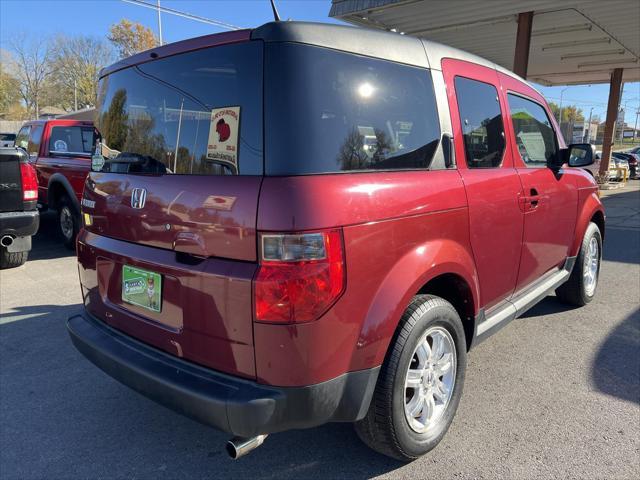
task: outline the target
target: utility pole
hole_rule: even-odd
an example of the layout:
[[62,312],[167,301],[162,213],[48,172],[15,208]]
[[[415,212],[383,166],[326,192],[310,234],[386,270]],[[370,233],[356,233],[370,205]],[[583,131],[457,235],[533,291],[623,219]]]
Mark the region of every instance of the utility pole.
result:
[[[622,120],[620,123],[620,135],[619,139],[622,144],[623,142],[624,122],[624,118],[626,115],[626,102],[622,110]],[[622,98],[624,94],[624,85],[625,87],[624,81],[621,85],[620,100],[618,103],[618,118],[616,118],[616,124],[618,123],[618,119],[620,116],[620,107],[622,104]],[[614,139],[615,141],[615,137],[614,135]]]
[[158,22],[159,42],[160,46],[164,45],[163,44],[162,26],[161,13],[161,9],[160,0],[157,0],[157,12]]
[[638,108],[636,112],[636,117],[634,129],[633,134],[633,141],[635,144],[636,138],[636,133],[638,126],[638,118],[640,114],[640,108]]
[[563,95],[564,91],[570,87],[566,87],[562,89],[560,95],[559,107],[558,122],[561,126],[562,118],[562,111]]
[[78,109],[77,96],[77,81],[74,77],[74,111],[77,111]]
[[591,107],[590,111],[589,118],[587,126],[587,132],[586,139],[585,143],[590,143],[591,125],[592,119],[592,115],[594,108],[595,107]]
[[562,127],[562,111],[563,97],[564,91],[571,87],[567,86],[561,90],[560,97],[559,109],[558,120],[558,124],[560,128],[561,133],[564,137],[566,140],[567,136],[564,136],[563,130]]

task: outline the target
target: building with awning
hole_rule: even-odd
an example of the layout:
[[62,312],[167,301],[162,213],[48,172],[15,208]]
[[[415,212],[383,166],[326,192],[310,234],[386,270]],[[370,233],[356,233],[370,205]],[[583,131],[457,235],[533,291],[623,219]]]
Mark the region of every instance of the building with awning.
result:
[[525,0],[510,2],[498,0],[468,1],[463,2],[436,0],[332,0],[330,16],[352,24],[391,31],[425,38],[465,50],[488,59],[516,73],[530,81],[547,86],[610,83],[610,89],[604,137],[602,171],[607,169],[623,82],[640,82],[640,0],[589,0],[560,2],[556,0]]

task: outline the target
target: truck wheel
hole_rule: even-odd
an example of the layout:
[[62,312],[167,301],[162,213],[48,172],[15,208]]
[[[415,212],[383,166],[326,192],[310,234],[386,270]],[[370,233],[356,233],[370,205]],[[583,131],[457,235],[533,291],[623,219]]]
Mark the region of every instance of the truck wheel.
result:
[[356,423],[356,431],[363,442],[378,452],[403,461],[414,460],[434,448],[444,436],[454,417],[462,392],[466,366],[466,344],[463,326],[458,314],[452,305],[443,299],[432,295],[416,295],[404,313],[382,367],[369,409],[364,419]]
[[0,247],[0,268],[4,269],[7,268],[12,268],[20,266],[26,263],[28,256],[28,252],[8,252],[7,248],[3,247]]
[[602,252],[602,237],[598,226],[592,222],[587,228],[573,269],[568,281],[556,289],[556,294],[560,300],[566,303],[577,306],[583,306],[591,301],[595,294],[599,277]]
[[74,207],[66,195],[59,201],[58,218],[59,231],[63,241],[63,243],[68,249],[75,250],[75,240],[79,230],[79,219]]

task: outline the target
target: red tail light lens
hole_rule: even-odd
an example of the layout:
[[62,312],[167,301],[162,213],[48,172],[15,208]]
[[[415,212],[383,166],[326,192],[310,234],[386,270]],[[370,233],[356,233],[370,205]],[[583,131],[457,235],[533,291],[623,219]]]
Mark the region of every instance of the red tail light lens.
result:
[[32,201],[37,200],[38,196],[38,189],[37,178],[35,169],[32,164],[26,163],[21,163],[20,166],[22,184],[23,192],[23,201]]
[[279,235],[265,234],[261,235],[261,243],[262,247],[260,267],[254,281],[255,303],[255,321],[274,323],[301,323],[315,320],[327,311],[340,296],[344,290],[345,280],[344,256],[342,238],[339,229],[321,232]]

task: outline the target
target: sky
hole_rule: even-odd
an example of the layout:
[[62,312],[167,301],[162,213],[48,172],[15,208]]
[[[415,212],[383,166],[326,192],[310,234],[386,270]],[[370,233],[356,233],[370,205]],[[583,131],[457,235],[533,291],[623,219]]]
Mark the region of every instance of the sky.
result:
[[[119,0],[0,0],[0,48],[7,48],[7,41],[14,35],[20,32],[36,35],[45,35],[58,33],[92,35],[102,37],[106,35],[110,26],[123,18],[142,23],[157,32],[157,15],[155,11]],[[242,27],[255,27],[273,19],[269,0],[160,0],[163,6]],[[588,119],[592,106],[593,114],[605,118],[609,87],[606,83],[588,86],[552,87],[536,86],[548,100],[558,103],[562,92],[563,105],[576,104]],[[331,0],[276,0],[280,16],[285,19],[341,23],[328,17]],[[225,30],[220,28],[167,14],[162,14],[163,39],[166,43]],[[627,105],[625,121],[633,127],[636,120],[636,112],[640,107],[640,83],[629,83],[624,86],[621,106]]]

